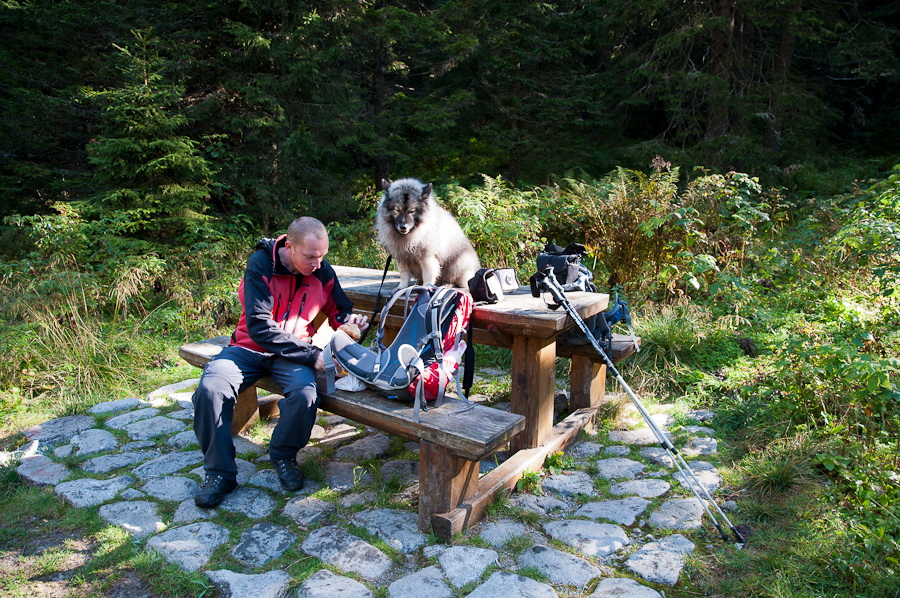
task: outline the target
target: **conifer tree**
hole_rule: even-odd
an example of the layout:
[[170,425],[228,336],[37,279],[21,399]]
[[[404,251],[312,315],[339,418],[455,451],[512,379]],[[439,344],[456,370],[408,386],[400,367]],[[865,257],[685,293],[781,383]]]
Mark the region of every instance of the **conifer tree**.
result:
[[156,51],[149,31],[134,31],[134,42],[126,47],[117,45],[122,86],[88,94],[104,103],[101,133],[88,144],[88,154],[103,188],[93,199],[88,210],[90,216],[102,218],[117,232],[129,235],[147,235],[161,239],[172,239],[185,235],[202,219],[210,192],[209,182],[214,170],[200,152],[196,141],[179,133],[187,118],[178,110],[184,88],[165,82],[166,62]]

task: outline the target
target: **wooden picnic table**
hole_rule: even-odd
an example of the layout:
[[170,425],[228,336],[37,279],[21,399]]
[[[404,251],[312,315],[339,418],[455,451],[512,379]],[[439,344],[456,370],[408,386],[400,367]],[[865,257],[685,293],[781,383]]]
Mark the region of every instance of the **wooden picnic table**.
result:
[[[557,347],[561,342],[561,336],[575,325],[564,309],[551,310],[542,297],[533,297],[528,286],[522,286],[517,290],[505,294],[502,302],[490,305],[477,305],[473,311],[474,343],[505,347],[512,349],[510,411],[526,417],[526,429],[514,437],[512,443],[513,451],[541,446],[549,439],[553,426]],[[572,359],[570,400],[572,408],[592,407],[602,400],[605,389],[605,366],[598,365],[597,358],[584,354],[566,354]],[[341,286],[355,305],[355,312],[372,314],[381,285],[383,271],[363,268],[334,266]],[[569,292],[567,296],[581,317],[587,318],[607,309],[609,296],[603,293]],[[382,306],[399,284],[399,273],[388,271],[382,291]],[[393,315],[386,323],[386,328],[396,330],[402,322],[401,315]],[[395,306],[391,313],[402,314],[402,306]]]
[[[458,408],[454,399],[423,414],[420,422],[413,419],[411,406],[397,403],[370,391],[322,394],[322,408],[420,443],[420,473],[419,526],[424,532],[430,528],[445,541],[483,517],[486,508],[498,493],[511,490],[526,471],[539,471],[548,455],[564,449],[575,441],[580,430],[592,427],[600,404],[604,400],[606,368],[590,345],[569,343],[564,334],[576,325],[563,309],[550,310],[542,298],[531,297],[528,286],[505,294],[499,304],[475,306],[472,318],[473,343],[512,349],[510,413],[479,406],[470,411]],[[370,314],[374,310],[382,278],[382,270],[334,266],[342,287],[354,302],[356,313]],[[277,401],[268,397],[258,398],[256,386],[279,394],[281,389],[266,377],[239,395],[235,409],[233,433],[241,432],[256,416],[277,415]],[[554,425],[556,356],[571,358],[569,415]],[[178,352],[188,362],[201,368],[229,342],[228,336],[183,345]],[[608,294],[573,292],[566,294],[581,317],[587,318],[607,308]],[[479,477],[479,461],[509,442],[510,457],[490,472]],[[612,358],[613,363],[634,351],[632,339],[613,335]],[[384,323],[389,336],[403,325],[402,305],[396,305]],[[385,302],[399,284],[399,274],[389,271],[381,293]]]

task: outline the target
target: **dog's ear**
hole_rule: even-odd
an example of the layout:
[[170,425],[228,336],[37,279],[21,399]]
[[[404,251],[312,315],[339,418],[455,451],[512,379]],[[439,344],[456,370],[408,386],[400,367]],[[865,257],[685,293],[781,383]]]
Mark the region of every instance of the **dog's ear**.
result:
[[382,190],[387,191],[391,184],[391,181],[385,178],[384,177],[381,181]]
[[423,199],[428,197],[432,192],[432,183],[428,183],[423,185],[422,190],[422,197]]

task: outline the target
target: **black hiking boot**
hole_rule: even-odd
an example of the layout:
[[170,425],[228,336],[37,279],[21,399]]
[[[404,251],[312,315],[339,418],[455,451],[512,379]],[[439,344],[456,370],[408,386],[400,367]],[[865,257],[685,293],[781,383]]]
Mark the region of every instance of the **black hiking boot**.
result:
[[212,508],[217,506],[222,502],[226,495],[235,490],[238,486],[237,481],[227,479],[220,475],[216,474],[211,474],[206,476],[205,480],[203,484],[195,497],[195,506],[202,508]]
[[295,458],[287,458],[285,459],[271,460],[279,479],[284,489],[288,491],[296,491],[301,489],[304,485],[305,480],[302,472],[297,465]]

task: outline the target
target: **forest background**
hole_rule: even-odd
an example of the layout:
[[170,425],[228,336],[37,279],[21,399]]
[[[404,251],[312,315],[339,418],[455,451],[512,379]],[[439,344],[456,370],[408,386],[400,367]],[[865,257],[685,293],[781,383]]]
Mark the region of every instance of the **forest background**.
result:
[[[386,256],[371,232],[379,180],[412,176],[434,183],[441,202],[457,215],[487,265],[515,267],[526,278],[543,243],[585,242],[600,291],[619,292],[630,301],[645,349],[623,370],[647,399],[715,408],[730,435],[731,487],[755,533],[754,550],[724,552],[692,566],[690,595],[775,596],[900,596],[900,393],[897,388],[900,316],[900,81],[897,3],[775,0],[529,2],[491,0],[414,2],[241,0],[0,0],[0,404],[1,448],[16,449],[27,425],[186,376],[174,350],[181,342],[230,331],[240,310],[234,291],[254,240],[279,233],[296,215],[313,214],[329,224],[332,263],[380,268]],[[25,488],[7,466],[0,490],[6,499],[58,512],[39,491]],[[24,524],[6,512],[0,543],[6,548],[49,522]],[[503,352],[479,357],[503,363]]]

